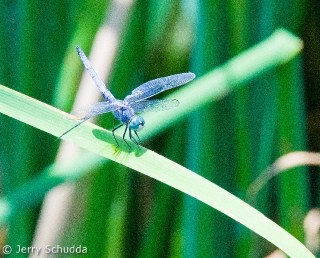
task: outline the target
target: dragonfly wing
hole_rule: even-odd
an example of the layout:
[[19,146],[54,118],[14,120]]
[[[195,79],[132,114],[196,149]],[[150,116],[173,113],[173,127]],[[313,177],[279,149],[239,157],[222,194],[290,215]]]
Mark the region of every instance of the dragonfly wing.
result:
[[96,72],[93,68],[90,62],[87,57],[78,45],[76,47],[78,54],[86,69],[90,75],[101,93],[106,101],[114,101],[115,99],[115,98],[102,81]]
[[183,73],[169,76],[156,79],[149,81],[141,85],[132,91],[133,92],[124,99],[124,100],[130,103],[143,100],[155,95],[166,90],[180,86],[194,79],[196,74],[188,72],[190,73]]
[[75,119],[82,120],[87,120],[90,118],[101,114],[110,112],[116,110],[120,108],[119,104],[115,102],[111,103],[107,102],[98,102],[93,104],[85,106],[84,106],[76,110],[71,113],[71,117]]
[[94,104],[88,105],[76,110],[70,114],[71,119],[76,119],[81,120],[81,121],[71,128],[65,132],[59,137],[57,138],[59,139],[61,138],[72,130],[91,118],[92,117],[105,113],[119,109],[122,106],[118,104],[120,103],[115,102],[110,104],[111,103],[105,102],[99,102]]
[[146,111],[161,111],[170,109],[179,105],[179,101],[175,99],[157,99],[153,100],[145,100],[133,103],[130,104],[134,111],[138,113]]

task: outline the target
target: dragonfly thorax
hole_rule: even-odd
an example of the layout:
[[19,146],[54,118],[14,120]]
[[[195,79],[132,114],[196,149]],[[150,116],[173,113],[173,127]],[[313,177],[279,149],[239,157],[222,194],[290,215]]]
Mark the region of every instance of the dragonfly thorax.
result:
[[124,106],[122,103],[122,101],[118,101],[122,106],[118,109],[114,111],[113,112],[114,116],[123,123],[125,124],[129,124],[131,119],[135,116],[134,110],[129,106]]
[[121,121],[123,123],[129,126],[130,129],[135,131],[139,131],[142,129],[143,129],[145,123],[144,119],[140,116],[136,116],[134,113],[134,111],[130,106],[126,106],[114,111],[113,112],[113,113],[117,119]]
[[140,116],[133,116],[129,122],[129,128],[135,131],[139,131],[143,129],[145,124],[145,120]]

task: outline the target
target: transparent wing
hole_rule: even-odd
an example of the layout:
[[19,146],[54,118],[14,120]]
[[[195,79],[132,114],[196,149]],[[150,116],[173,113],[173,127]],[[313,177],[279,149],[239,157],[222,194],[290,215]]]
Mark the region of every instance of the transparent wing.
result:
[[134,111],[138,113],[146,111],[161,111],[170,109],[179,105],[179,101],[175,99],[166,99],[160,100],[157,99],[153,100],[145,100],[133,103],[130,104]]
[[103,101],[105,102],[98,102],[90,105],[84,106],[74,111],[70,114],[73,119],[83,120],[87,120],[92,117],[105,113],[106,113],[119,109],[120,107],[117,102],[111,103],[107,102]]
[[69,115],[73,119],[81,120],[81,121],[62,134],[58,139],[62,138],[65,135],[92,117],[105,113],[116,110],[121,107],[118,103],[114,102],[114,103],[103,102],[100,102],[93,104],[81,107],[81,108],[76,110]]
[[115,100],[114,96],[112,94],[105,85],[100,78],[93,68],[90,62],[87,57],[78,45],[76,47],[78,54],[86,69],[90,75],[101,93],[106,101],[111,101]]
[[160,78],[153,80],[147,82],[134,89],[131,94],[127,96],[124,100],[130,103],[146,99],[157,94],[166,90],[180,86],[194,79],[195,78],[195,74],[188,72],[190,73],[183,73],[169,76]]

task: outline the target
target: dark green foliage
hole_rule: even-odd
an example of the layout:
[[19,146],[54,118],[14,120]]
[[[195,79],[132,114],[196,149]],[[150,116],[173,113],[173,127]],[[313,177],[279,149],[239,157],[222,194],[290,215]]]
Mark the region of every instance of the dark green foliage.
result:
[[[135,87],[148,80],[176,73],[190,71],[196,73],[198,78],[271,35],[274,30],[281,26],[305,38],[305,51],[303,55],[248,82],[222,99],[190,112],[182,121],[143,145],[203,176],[243,200],[249,185],[257,176],[280,156],[296,150],[308,150],[307,115],[314,118],[319,112],[318,96],[319,68],[319,19],[309,20],[308,11],[314,3],[279,1],[188,1],[138,0],[132,5],[119,41],[119,47],[108,85],[116,97],[123,98]],[[58,240],[59,246],[84,245],[90,249],[90,257],[264,257],[275,249],[269,242],[255,235],[225,215],[198,201],[177,191],[169,186],[134,172],[118,164],[112,163],[106,164],[100,160],[91,172],[76,182],[70,212],[66,219],[67,223]],[[16,1],[4,1],[0,4],[2,41],[0,49],[0,83],[34,98],[66,111],[70,110],[76,93],[82,69],[75,50],[75,44],[79,45],[89,54],[96,33],[108,14],[109,1],[69,1],[46,2],[33,0],[27,3]],[[58,147],[53,136],[7,117],[1,116],[0,160],[2,192],[4,196],[24,192],[23,185],[55,161]],[[256,208],[304,243],[303,219],[313,203],[318,204],[318,190],[309,190],[319,184],[316,175],[310,187],[307,168],[295,168],[281,175],[267,184],[258,195]],[[31,246],[41,206],[37,206],[41,200],[36,200],[33,206],[23,203],[8,223],[7,243],[13,246],[20,245]],[[319,123],[311,119],[309,123],[312,127],[310,144],[312,151],[318,151],[318,135]],[[112,128],[112,115],[106,115],[99,120],[104,127]],[[61,182],[58,177],[50,186],[43,186],[47,190]],[[304,85],[305,80],[311,89],[309,94]]]

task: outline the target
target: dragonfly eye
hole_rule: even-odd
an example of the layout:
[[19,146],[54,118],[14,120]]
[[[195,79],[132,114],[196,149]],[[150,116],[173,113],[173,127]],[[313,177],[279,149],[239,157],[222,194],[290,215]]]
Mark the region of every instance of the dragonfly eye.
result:
[[143,129],[145,123],[144,119],[140,116],[136,116],[132,117],[132,118],[129,123],[129,128],[135,131],[139,131]]

